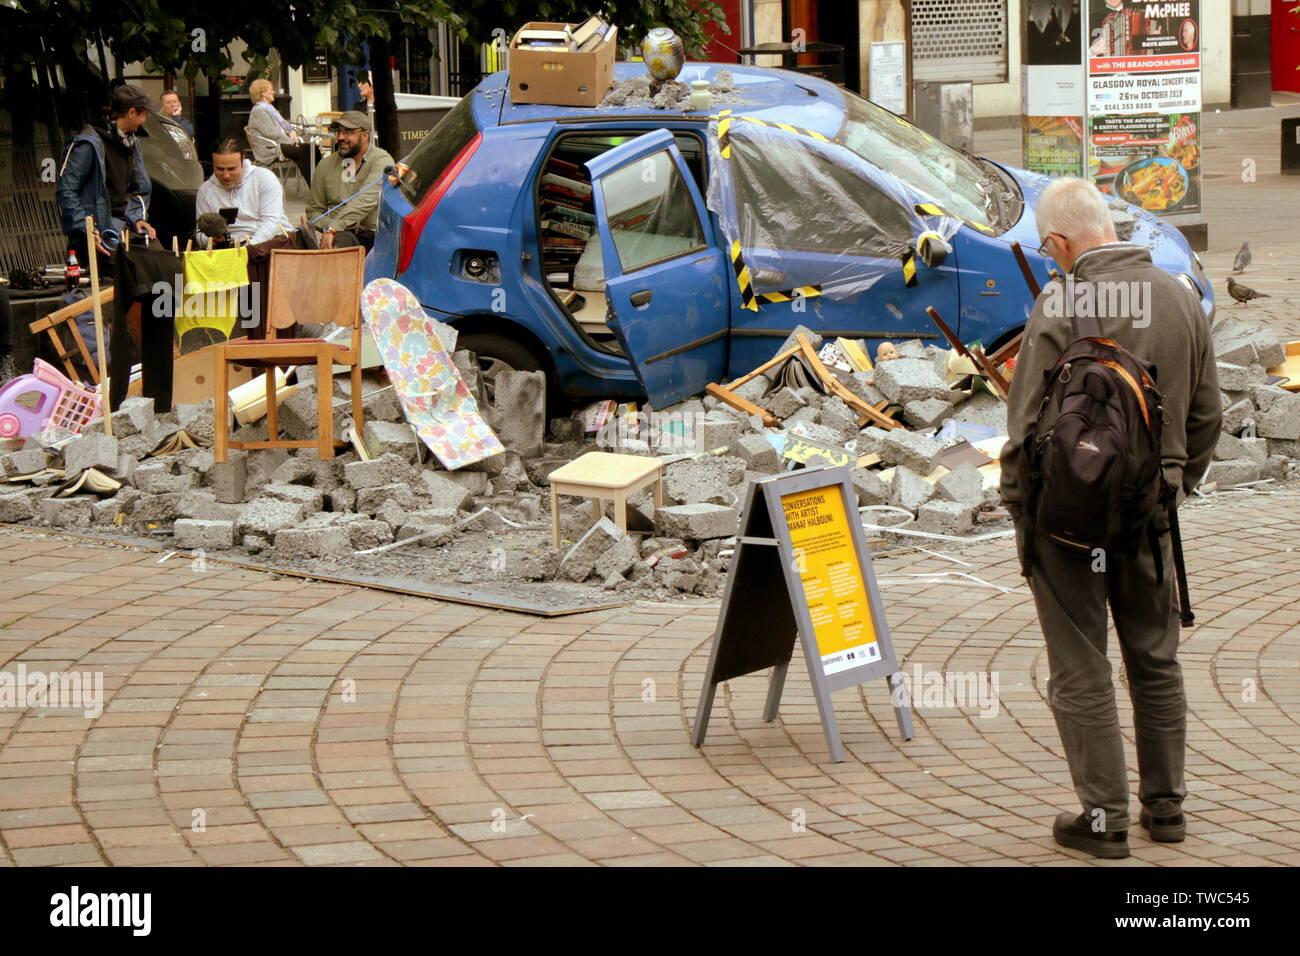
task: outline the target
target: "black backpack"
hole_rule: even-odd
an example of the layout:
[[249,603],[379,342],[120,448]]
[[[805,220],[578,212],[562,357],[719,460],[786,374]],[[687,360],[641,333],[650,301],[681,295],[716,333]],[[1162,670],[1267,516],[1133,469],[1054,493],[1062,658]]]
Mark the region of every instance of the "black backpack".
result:
[[1181,614],[1184,625],[1192,622],[1176,516],[1176,492],[1163,475],[1161,452],[1163,400],[1156,386],[1157,368],[1103,335],[1094,316],[1071,317],[1076,337],[1045,376],[1045,385],[1035,420],[1027,430],[1020,462],[1020,480],[1026,491],[1025,520],[1028,526],[1021,571],[1028,577],[1037,535],[1074,552],[1136,555],[1143,533],[1149,538],[1159,581],[1163,581],[1163,562],[1154,518],[1160,510],[1167,511],[1177,571]]

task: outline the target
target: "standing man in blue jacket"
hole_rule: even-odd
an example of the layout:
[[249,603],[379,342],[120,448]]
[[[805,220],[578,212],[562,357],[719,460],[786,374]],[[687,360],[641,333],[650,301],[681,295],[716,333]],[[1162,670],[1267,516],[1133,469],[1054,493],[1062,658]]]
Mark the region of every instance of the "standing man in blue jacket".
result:
[[[137,136],[147,135],[143,128],[150,112],[159,108],[141,87],[127,84],[114,89],[108,123],[98,128],[88,125],[70,142],[61,170],[56,195],[69,248],[75,251],[82,266],[88,265],[88,250],[93,246],[105,267],[112,250],[105,242],[105,231],[111,229],[120,235],[127,228],[156,240],[156,232],[147,220],[151,188]],[[85,233],[85,218],[93,215],[96,234],[88,238]]]

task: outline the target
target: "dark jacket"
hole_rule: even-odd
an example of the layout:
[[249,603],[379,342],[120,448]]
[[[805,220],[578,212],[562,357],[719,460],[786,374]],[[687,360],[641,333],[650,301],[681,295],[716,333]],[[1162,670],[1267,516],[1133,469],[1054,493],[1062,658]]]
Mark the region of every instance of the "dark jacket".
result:
[[[88,125],[71,140],[67,149],[56,190],[56,198],[60,208],[63,233],[69,236],[84,234],[86,216],[93,216],[98,229],[112,228],[119,231],[147,218],[151,191],[151,183],[145,167],[140,144],[137,138],[128,187],[125,210],[126,224],[112,217],[102,139],[98,132]],[[143,128],[136,132],[137,137],[147,135]]]
[[[1130,243],[1110,243],[1085,252],[1074,264],[1073,284],[1133,283],[1142,291],[1145,316],[1138,316],[1132,306],[1126,315],[1104,315],[1097,309],[1101,331],[1131,353],[1156,365],[1158,389],[1163,398],[1162,458],[1165,475],[1182,498],[1191,493],[1208,468],[1221,430],[1221,406],[1216,363],[1208,322],[1197,300],[1177,279],[1154,265],[1147,248]],[[1025,491],[1019,484],[1019,459],[1026,429],[1035,420],[1048,373],[1073,338],[1068,310],[1045,308],[1054,295],[1064,297],[1065,282],[1058,278],[1047,285],[1035,303],[1026,326],[1008,402],[1008,440],[1001,454],[1001,491],[1003,503],[1014,518],[1020,518]]]

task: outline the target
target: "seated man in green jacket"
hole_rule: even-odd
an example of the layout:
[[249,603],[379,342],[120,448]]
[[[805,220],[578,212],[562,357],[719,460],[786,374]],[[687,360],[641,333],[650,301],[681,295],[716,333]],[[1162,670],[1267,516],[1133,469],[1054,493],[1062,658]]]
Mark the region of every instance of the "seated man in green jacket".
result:
[[[338,248],[360,244],[369,250],[373,244],[378,217],[381,186],[375,184],[382,178],[385,168],[395,164],[391,154],[372,143],[370,118],[356,110],[344,113],[331,128],[337,140],[335,150],[318,165],[311,185],[311,198],[307,206],[306,218],[312,221],[330,209],[334,210],[313,224],[320,232],[319,247],[323,249]],[[332,208],[358,192],[362,191],[336,210]]]

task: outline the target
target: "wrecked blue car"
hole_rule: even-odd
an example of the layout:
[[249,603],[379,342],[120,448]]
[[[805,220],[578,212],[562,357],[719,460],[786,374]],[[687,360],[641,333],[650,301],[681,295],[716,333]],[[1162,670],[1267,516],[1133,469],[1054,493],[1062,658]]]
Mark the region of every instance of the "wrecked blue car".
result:
[[[714,101],[706,111],[655,110],[644,97],[627,96],[623,105],[586,108],[512,104],[505,72],[485,78],[404,160],[410,171],[398,185],[384,184],[376,244],[367,261],[367,278],[394,277],[412,291],[430,315],[459,329],[461,347],[477,352],[486,379],[505,369],[545,370],[558,393],[574,398],[647,398],[659,408],[743,374],[767,359],[798,324],[824,335],[866,339],[873,352],[881,341],[941,338],[925,309],[933,306],[963,340],[995,349],[1023,328],[1033,300],[1010,246],[1019,241],[1040,284],[1046,282],[1050,263],[1039,255],[1033,205],[1047,178],[952,149],[899,117],[837,86],[806,75],[768,68],[688,63],[680,79],[711,81]],[[1177,276],[1211,313],[1214,295],[1197,259],[1177,230],[1124,203],[1113,204],[1121,237],[1150,246],[1155,262]],[[641,63],[618,63],[615,80],[628,81],[645,73]]]

